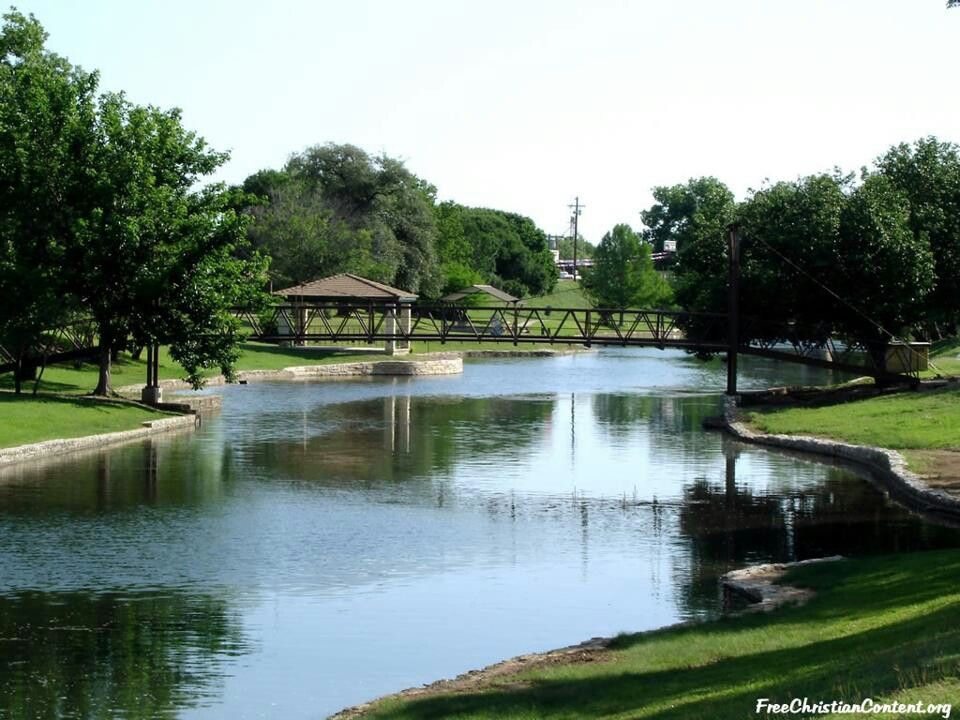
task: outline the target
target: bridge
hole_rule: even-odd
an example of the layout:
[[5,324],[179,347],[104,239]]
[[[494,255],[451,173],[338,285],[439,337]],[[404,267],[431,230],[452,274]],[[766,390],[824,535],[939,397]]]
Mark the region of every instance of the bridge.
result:
[[275,305],[265,313],[237,312],[254,340],[269,343],[385,344],[389,352],[405,352],[412,342],[567,345],[672,348],[703,355],[725,353],[729,359],[728,392],[736,394],[736,355],[742,354],[870,376],[888,381],[911,381],[920,368],[915,351],[908,345],[890,345],[881,359],[868,342],[850,338],[842,339],[832,336],[827,328],[803,327],[790,323],[772,324],[741,316],[732,324],[727,314],[612,308],[537,308],[521,307],[332,302],[289,302]]
[[[471,343],[524,345],[603,346],[670,348],[703,355],[725,354],[728,360],[727,393],[736,394],[736,357],[741,354],[869,376],[892,382],[914,382],[919,368],[916,353],[908,345],[890,345],[881,359],[866,341],[833,337],[826,328],[803,327],[788,323],[770,325],[745,316],[730,324],[728,314],[683,312],[654,309],[588,308],[477,307],[454,304],[429,305],[397,303],[299,301],[279,303],[260,313],[239,309],[235,311],[250,340],[276,344],[385,344],[389,353],[407,352],[412,342]],[[20,371],[29,374],[37,367],[63,362],[93,359],[97,354],[95,331],[89,320],[78,320],[47,332],[37,346],[30,349]],[[158,355],[155,347],[147,352],[147,386],[156,386]],[[17,371],[16,359],[0,346],[0,373]]]

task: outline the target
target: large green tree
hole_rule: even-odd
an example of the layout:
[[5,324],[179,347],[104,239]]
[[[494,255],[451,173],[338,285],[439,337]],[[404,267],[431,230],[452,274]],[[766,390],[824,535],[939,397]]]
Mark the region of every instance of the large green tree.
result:
[[199,385],[203,368],[218,367],[230,377],[239,342],[238,323],[229,310],[241,303],[254,303],[264,281],[261,258],[242,252],[245,239],[244,221],[229,207],[230,195],[219,185],[196,189],[199,180],[213,172],[228,156],[210,149],[202,138],[183,127],[179,111],[132,105],[120,94],[107,94],[101,99],[98,112],[96,148],[87,161],[88,191],[82,199],[83,212],[76,225],[67,256],[72,291],[98,325],[100,372],[95,394],[110,394],[111,355],[115,350],[146,342],[170,343],[172,354],[184,364],[190,382]]
[[928,137],[911,144],[900,144],[893,147],[876,161],[878,172],[888,179],[909,200],[909,223],[915,233],[924,235],[928,238],[935,262],[936,286],[927,301],[927,317],[931,325],[939,326],[942,333],[955,333],[960,325],[960,146]]
[[[743,329],[751,338],[782,339],[788,325],[800,326],[805,339],[821,340],[838,333],[867,342],[880,360],[891,335],[907,333],[922,317],[924,301],[934,285],[933,259],[926,235],[911,228],[909,200],[889,178],[870,174],[858,185],[852,176],[820,174],[789,182],[779,182],[757,191],[737,207],[730,198],[712,205],[710,215],[704,217],[701,204],[688,202],[690,196],[679,188],[661,194],[694,209],[673,213],[660,208],[655,217],[671,217],[674,230],[664,236],[678,241],[680,257],[676,269],[676,297],[686,310],[725,312],[727,299],[727,225],[736,221],[742,238],[740,307],[742,314],[752,319]],[[692,227],[704,230],[701,234],[691,234]]]
[[654,268],[651,256],[651,246],[645,242],[626,224],[618,224],[604,236],[596,249],[593,266],[585,270],[581,286],[594,305],[604,308],[659,307],[670,300],[670,290],[668,284]]
[[557,275],[545,234],[530,218],[514,213],[485,208],[471,208],[450,203],[445,210],[445,222],[440,225],[440,247],[444,248],[456,244],[458,263],[466,265],[481,276],[483,280],[519,297],[545,294],[555,286]]
[[732,192],[717,178],[703,176],[675,186],[660,186],[653,189],[655,203],[640,214],[645,227],[642,235],[657,250],[662,250],[665,241],[674,241],[677,249],[677,262],[673,270],[673,282],[676,301],[687,310],[725,312],[727,299],[726,258],[726,233],[735,216],[736,204]]
[[288,175],[303,183],[307,192],[319,197],[329,212],[329,222],[339,229],[346,228],[351,232],[351,245],[340,247],[328,255],[332,262],[348,260],[350,266],[377,279],[434,298],[439,292],[441,283],[436,254],[436,225],[434,214],[435,188],[409,171],[401,161],[384,155],[373,157],[355,146],[328,144],[309,148],[292,158],[285,169]]
[[18,366],[15,372],[16,391],[20,393],[23,365],[32,349],[42,344],[43,334],[66,320],[75,307],[64,290],[71,267],[65,263],[66,243],[76,223],[78,200],[88,187],[82,169],[93,144],[97,75],[72,67],[68,61],[44,49],[47,34],[34,18],[12,11],[6,14],[0,38],[0,345]]

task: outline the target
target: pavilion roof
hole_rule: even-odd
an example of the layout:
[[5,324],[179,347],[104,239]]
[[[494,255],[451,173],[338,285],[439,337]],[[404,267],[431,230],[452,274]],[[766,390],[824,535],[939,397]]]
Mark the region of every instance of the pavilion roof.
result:
[[317,300],[361,300],[387,302],[412,302],[417,299],[417,295],[379,282],[348,273],[343,273],[311,281],[281,290],[274,291],[274,294],[289,298],[303,298]]
[[514,303],[519,302],[519,298],[513,296],[495,287],[485,284],[476,284],[447,295],[440,299],[444,302],[455,302],[473,294],[484,293],[502,302],[509,303]]

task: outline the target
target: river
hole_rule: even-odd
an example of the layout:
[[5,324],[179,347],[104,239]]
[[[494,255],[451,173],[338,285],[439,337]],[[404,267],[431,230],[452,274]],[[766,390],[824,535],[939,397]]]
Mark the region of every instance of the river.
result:
[[[719,413],[725,367],[657,350],[609,349],[555,358],[468,361],[463,376],[257,384],[213,389],[224,396],[223,411],[206,418],[197,433],[173,434],[108,450],[0,469],[0,717],[318,718],[351,704],[514,656],[608,635],[714,616],[721,610],[718,574],[747,563],[958,546],[960,534],[904,511],[860,474],[822,462],[744,445],[700,428],[704,417]],[[824,371],[747,360],[741,369],[741,388],[825,380]]]

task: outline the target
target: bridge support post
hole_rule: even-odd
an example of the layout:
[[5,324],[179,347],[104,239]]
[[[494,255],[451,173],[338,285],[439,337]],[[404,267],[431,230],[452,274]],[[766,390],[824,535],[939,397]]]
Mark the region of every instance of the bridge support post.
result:
[[728,339],[727,362],[727,383],[726,394],[734,398],[737,394],[737,383],[739,336],[739,317],[740,249],[741,241],[739,229],[735,226],[730,228],[728,235],[729,274],[728,291]]
[[[399,309],[399,331],[408,337],[411,330],[411,308],[409,304],[402,304]],[[411,348],[410,338],[406,337],[397,341],[397,351],[402,354],[409,353]]]
[[385,350],[387,355],[396,355],[398,342],[394,337],[396,333],[396,310],[392,307],[388,307],[384,309],[385,316],[384,319],[384,332],[387,337],[385,344]]
[[159,375],[158,371],[159,361],[159,344],[152,344],[147,347],[147,383],[141,392],[141,401],[146,404],[155,405],[162,403],[163,399],[162,389],[159,385]]

